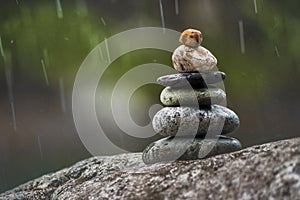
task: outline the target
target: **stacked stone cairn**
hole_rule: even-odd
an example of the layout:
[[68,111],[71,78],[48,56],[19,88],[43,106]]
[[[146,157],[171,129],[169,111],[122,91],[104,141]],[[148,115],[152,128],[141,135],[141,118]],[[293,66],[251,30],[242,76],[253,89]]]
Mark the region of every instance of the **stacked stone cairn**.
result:
[[158,78],[157,82],[166,87],[162,92],[160,97],[162,104],[166,106],[156,113],[153,119],[152,124],[155,132],[165,137],[152,143],[144,150],[142,158],[146,164],[161,162],[180,160],[193,160],[206,158],[215,155],[227,153],[241,149],[241,144],[237,139],[223,135],[231,133],[238,128],[240,123],[237,115],[229,109],[223,106],[226,101],[226,93],[216,85],[222,82],[226,77],[225,73],[218,71],[213,71],[217,64],[217,60],[210,51],[201,46],[203,38],[200,31],[193,29],[187,29],[181,35],[179,41],[183,44],[174,51],[172,58],[173,66],[180,73],[163,76]]

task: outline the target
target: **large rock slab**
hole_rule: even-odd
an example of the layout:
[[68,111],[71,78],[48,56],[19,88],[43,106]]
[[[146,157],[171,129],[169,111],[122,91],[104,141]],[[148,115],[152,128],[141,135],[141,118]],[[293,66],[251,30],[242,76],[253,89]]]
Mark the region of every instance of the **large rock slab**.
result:
[[201,160],[189,161],[178,161],[174,162],[149,165],[145,165],[141,158],[141,153],[134,153],[103,157],[96,157],[81,161],[73,166],[51,174],[36,179],[0,195],[0,199],[58,199],[62,200],[71,199],[164,199],[279,199],[300,199],[300,138],[295,138],[251,147],[240,151],[216,156]]

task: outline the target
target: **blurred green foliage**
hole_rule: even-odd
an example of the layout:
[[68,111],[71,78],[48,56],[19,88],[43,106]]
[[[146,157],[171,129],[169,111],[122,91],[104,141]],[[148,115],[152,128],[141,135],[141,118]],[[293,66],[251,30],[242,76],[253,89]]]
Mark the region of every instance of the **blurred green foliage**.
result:
[[14,65],[18,67],[19,73],[27,75],[28,80],[36,81],[40,80],[42,67],[41,60],[43,59],[50,78],[59,76],[63,76],[70,79],[69,73],[75,71],[83,60],[88,52],[98,44],[105,37],[105,32],[100,19],[89,13],[88,17],[85,9],[79,10],[71,6],[73,4],[67,4],[63,7],[64,11],[63,19],[58,17],[55,3],[51,2],[44,2],[36,5],[30,6],[23,5],[18,8],[18,13],[11,13],[6,20],[1,20],[1,35],[4,48],[6,52],[11,52]]
[[[208,41],[203,43],[219,58],[219,68],[232,77],[228,82],[229,87],[236,92],[246,87],[250,91],[243,97],[252,98],[254,93],[262,97],[265,92],[269,92],[268,82],[275,82],[276,75],[287,73],[287,68],[298,71],[295,66],[298,62],[298,56],[300,49],[300,26],[299,13],[292,12],[299,3],[292,1],[284,3],[277,1],[257,1],[258,13],[254,13],[252,1],[242,2],[232,1],[231,8],[235,13],[222,18],[231,10],[219,9],[217,6],[225,6],[227,3],[211,3],[217,7],[212,12],[219,12],[214,24],[220,24],[221,28],[205,24],[205,21],[191,21],[190,26],[188,22],[189,16],[184,16],[182,20],[186,26],[203,27]],[[109,32],[113,27],[106,27],[97,13],[88,11],[85,3],[63,2],[63,18],[59,15],[56,2],[44,2],[18,6],[17,12],[6,13],[6,18],[0,20],[1,29],[0,33],[5,51],[12,56],[13,63],[17,68],[20,74],[26,74],[28,80],[40,81],[42,72],[41,59],[45,64],[50,80],[62,75],[71,84],[77,69],[90,50],[94,48],[100,41],[109,36]],[[244,21],[246,52],[245,56],[240,54],[239,45],[238,21],[227,23],[235,18],[239,18]],[[150,16],[138,12],[137,16],[148,22]],[[118,24],[119,18],[111,12],[112,23]],[[130,66],[131,58],[121,61],[122,66]],[[170,29],[177,22],[169,18]],[[127,2],[129,7],[134,3]],[[140,61],[148,58],[140,57]],[[191,10],[190,16],[194,15]],[[212,16],[217,14],[211,12]]]

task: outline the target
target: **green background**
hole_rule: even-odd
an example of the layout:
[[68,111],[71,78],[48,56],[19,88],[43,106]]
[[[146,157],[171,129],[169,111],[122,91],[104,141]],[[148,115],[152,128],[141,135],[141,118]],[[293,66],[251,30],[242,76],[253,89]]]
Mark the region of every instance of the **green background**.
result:
[[[153,26],[162,27],[159,0],[91,0],[87,1],[79,0],[61,1],[61,12],[56,1],[31,1],[19,0],[17,1],[0,1],[0,35],[2,43],[0,62],[0,192],[4,191],[33,178],[62,168],[91,155],[86,151],[77,134],[72,117],[71,102],[72,88],[76,73],[84,59],[92,49],[106,38],[118,33],[132,28]],[[245,147],[270,141],[299,136],[300,121],[300,93],[298,87],[300,76],[299,54],[300,50],[300,1],[296,0],[283,1],[275,0],[224,0],[220,1],[198,0],[178,0],[179,14],[175,9],[175,1],[162,0],[165,27],[179,31],[190,27],[201,30],[204,36],[203,46],[207,47],[218,59],[218,68],[228,74],[225,83],[228,106],[240,116],[241,126],[232,136],[238,138]],[[171,53],[157,50],[142,50],[127,54],[115,61],[105,73],[106,89],[111,90],[115,82],[127,71],[135,66],[153,61],[171,66]],[[133,118],[141,125],[148,123],[147,109],[151,103],[159,103],[159,94],[163,87],[155,85],[149,85],[138,89],[136,97],[145,101],[145,105],[133,97],[131,105]],[[239,22],[243,22],[245,45],[245,53],[241,52]],[[145,147],[138,144],[128,144],[133,151],[140,151]],[[14,127],[11,106],[13,101],[16,121],[16,131]],[[42,59],[48,76],[48,84],[45,78],[41,61]],[[135,109],[146,114],[135,114]],[[257,13],[253,3],[257,3]]]

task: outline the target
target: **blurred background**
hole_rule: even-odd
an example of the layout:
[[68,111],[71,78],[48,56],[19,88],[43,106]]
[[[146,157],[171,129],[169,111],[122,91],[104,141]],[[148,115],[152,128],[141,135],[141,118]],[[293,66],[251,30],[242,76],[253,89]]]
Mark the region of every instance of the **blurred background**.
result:
[[[218,68],[228,74],[225,83],[228,107],[234,110],[240,117],[241,126],[232,136],[239,139],[244,147],[276,140],[300,136],[300,93],[298,87],[300,79],[300,15],[299,11],[300,1],[296,0],[283,1],[275,0],[224,0],[220,1],[200,0],[80,0],[31,1],[27,0],[5,1],[1,0],[0,15],[0,193],[36,177],[68,166],[80,160],[91,156],[80,141],[73,122],[71,104],[72,89],[76,73],[84,59],[92,49],[106,38],[118,33],[132,28],[154,26],[168,28],[181,31],[189,27],[201,30],[204,36],[203,46],[207,47],[218,59]],[[129,53],[116,60],[105,73],[101,87],[105,87],[108,95],[121,74],[142,63],[156,62],[171,66],[171,52],[147,49]],[[132,116],[140,126],[149,123],[148,111],[150,104],[159,103],[159,94],[163,87],[156,85],[147,85],[138,90],[131,100]],[[141,151],[150,142],[146,139],[144,143],[132,142],[128,150],[134,152]],[[119,134],[114,124],[110,122],[106,130]]]

